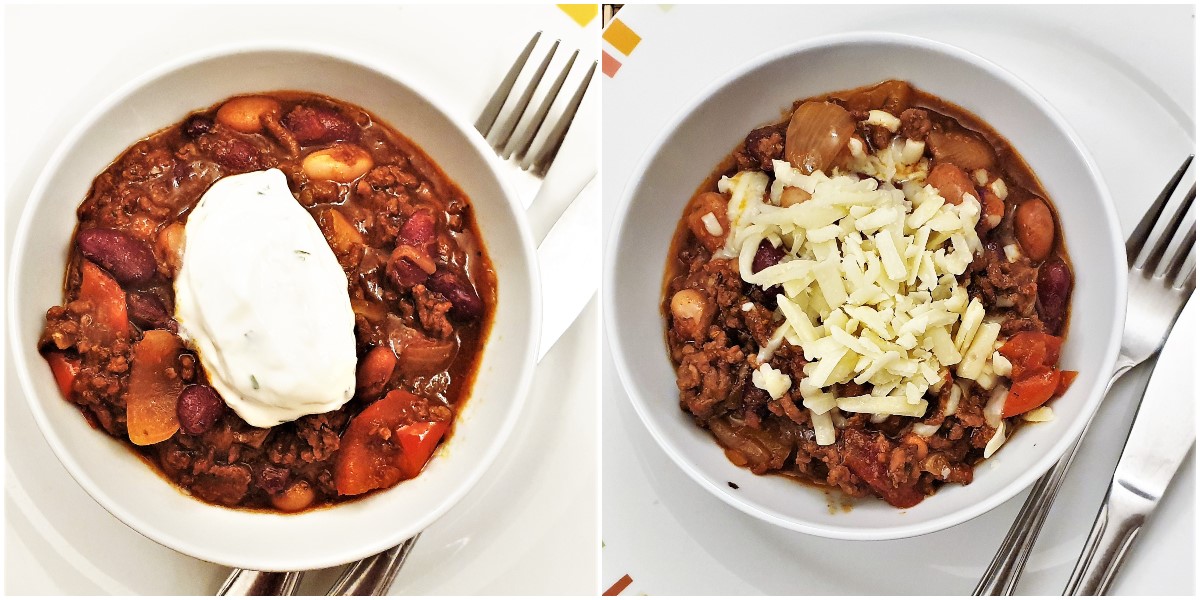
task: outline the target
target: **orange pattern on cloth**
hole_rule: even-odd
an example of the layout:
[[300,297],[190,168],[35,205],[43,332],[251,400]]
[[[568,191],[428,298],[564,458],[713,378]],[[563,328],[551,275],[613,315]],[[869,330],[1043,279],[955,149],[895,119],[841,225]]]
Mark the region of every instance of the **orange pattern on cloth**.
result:
[[606,51],[602,51],[602,70],[605,75],[610,78],[613,78],[622,65],[620,62],[613,57]]
[[641,42],[641,37],[637,34],[619,19],[613,19],[602,35],[603,39],[613,46],[617,50],[627,56],[631,54],[636,47]]

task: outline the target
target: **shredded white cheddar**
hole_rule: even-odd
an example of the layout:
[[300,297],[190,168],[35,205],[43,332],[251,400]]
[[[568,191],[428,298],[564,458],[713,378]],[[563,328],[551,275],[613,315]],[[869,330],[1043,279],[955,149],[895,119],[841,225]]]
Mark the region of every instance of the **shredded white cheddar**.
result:
[[[872,414],[874,419],[894,415],[922,417],[928,407],[927,392],[940,389],[948,369],[989,389],[1012,367],[995,349],[1000,325],[984,321],[985,309],[978,299],[971,299],[957,281],[983,246],[974,230],[981,211],[979,200],[968,193],[958,205],[948,203],[935,188],[925,182],[929,167],[922,143],[896,137],[889,146],[869,155],[859,140],[851,140],[849,173],[817,171],[807,176],[784,161],[774,161],[774,183],[764,172],[746,171],[721,179],[717,189],[730,195],[728,236],[719,256],[736,260],[742,280],[765,289],[778,287],[775,334],[759,351],[751,383],[777,399],[796,386],[812,419],[819,444],[833,444],[840,411]],[[801,349],[807,362],[799,382],[766,364],[785,340]],[[785,253],[779,263],[753,273],[754,257],[764,240]],[[831,386],[852,382],[870,386],[871,394],[837,398]],[[900,121],[884,111],[871,111],[867,123],[895,130]],[[780,203],[785,187],[802,189],[810,199],[781,207]],[[1006,191],[997,179],[989,187],[998,194]]]

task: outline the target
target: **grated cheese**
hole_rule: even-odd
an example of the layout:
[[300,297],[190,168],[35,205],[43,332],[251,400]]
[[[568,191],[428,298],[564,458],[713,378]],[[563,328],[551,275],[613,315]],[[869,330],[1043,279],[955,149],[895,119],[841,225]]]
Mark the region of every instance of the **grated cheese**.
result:
[[893,133],[897,131],[901,124],[901,120],[886,111],[878,110],[870,110],[867,118],[863,123],[882,127]]
[[[835,426],[843,420],[841,412],[867,413],[878,419],[894,415],[923,418],[929,404],[926,395],[941,388],[949,369],[990,389],[1012,367],[994,351],[1000,325],[984,321],[984,306],[957,283],[982,246],[975,229],[980,215],[979,199],[968,193],[958,205],[948,203],[926,180],[929,164],[923,156],[924,144],[896,136],[888,146],[869,155],[860,140],[851,139],[849,171],[802,173],[785,161],[774,161],[774,182],[764,172],[746,171],[719,180],[718,189],[730,195],[727,238],[719,256],[736,260],[742,280],[765,289],[778,287],[775,334],[759,351],[751,383],[777,400],[795,386],[817,429],[819,445],[834,443]],[[766,364],[785,339],[800,348],[807,362],[799,382]],[[754,274],[752,262],[763,239],[785,253],[781,261]],[[852,382],[870,386],[871,394],[837,398],[832,386]],[[779,204],[787,187],[802,189],[809,199],[784,206]],[[872,111],[866,122],[887,128],[895,117],[883,111]],[[951,402],[956,406],[962,390],[951,390]]]
[[785,394],[791,385],[791,377],[775,369],[768,364],[764,364],[752,373],[752,384],[761,389],[768,392],[773,400],[777,400]]
[[1051,407],[1047,406],[1040,406],[1021,415],[1024,420],[1028,422],[1046,422],[1054,420],[1054,413]]

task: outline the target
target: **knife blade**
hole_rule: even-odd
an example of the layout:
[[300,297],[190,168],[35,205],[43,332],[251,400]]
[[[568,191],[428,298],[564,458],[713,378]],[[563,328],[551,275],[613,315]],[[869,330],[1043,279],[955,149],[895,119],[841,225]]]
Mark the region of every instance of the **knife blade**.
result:
[[596,292],[600,273],[599,206],[599,178],[594,175],[566,208],[540,244],[537,253],[543,292],[543,319],[538,354],[539,362],[574,321]]
[[1182,462],[1196,441],[1194,399],[1191,374],[1195,366],[1192,335],[1197,323],[1197,301],[1188,302],[1169,336],[1156,364],[1115,471],[1106,497],[1063,595],[1102,595],[1107,591],[1142,527],[1159,502]]

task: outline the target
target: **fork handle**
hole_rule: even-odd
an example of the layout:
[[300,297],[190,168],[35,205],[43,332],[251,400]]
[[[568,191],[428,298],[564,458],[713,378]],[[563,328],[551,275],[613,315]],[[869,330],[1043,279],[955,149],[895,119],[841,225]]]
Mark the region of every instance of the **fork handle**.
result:
[[218,596],[284,596],[293,594],[305,572],[271,572],[242,569],[234,569],[217,593]]
[[377,596],[386,594],[397,574],[406,561],[409,554],[420,536],[420,532],[401,544],[367,558],[357,561],[346,569],[327,594],[333,596]]
[[1142,529],[1146,515],[1157,505],[1157,500],[1139,496],[1114,480],[1102,505],[1084,548],[1062,595],[1105,595],[1113,581],[1113,577],[1126,558],[1129,549]]
[[[973,592],[974,596],[1011,596],[1021,576],[1025,565],[1053,503],[1090,423],[1090,418],[1081,435],[1053,468],[1036,482],[996,554]],[[1105,396],[1114,384],[1136,364],[1122,355],[1118,360],[1118,364],[1105,389]]]

